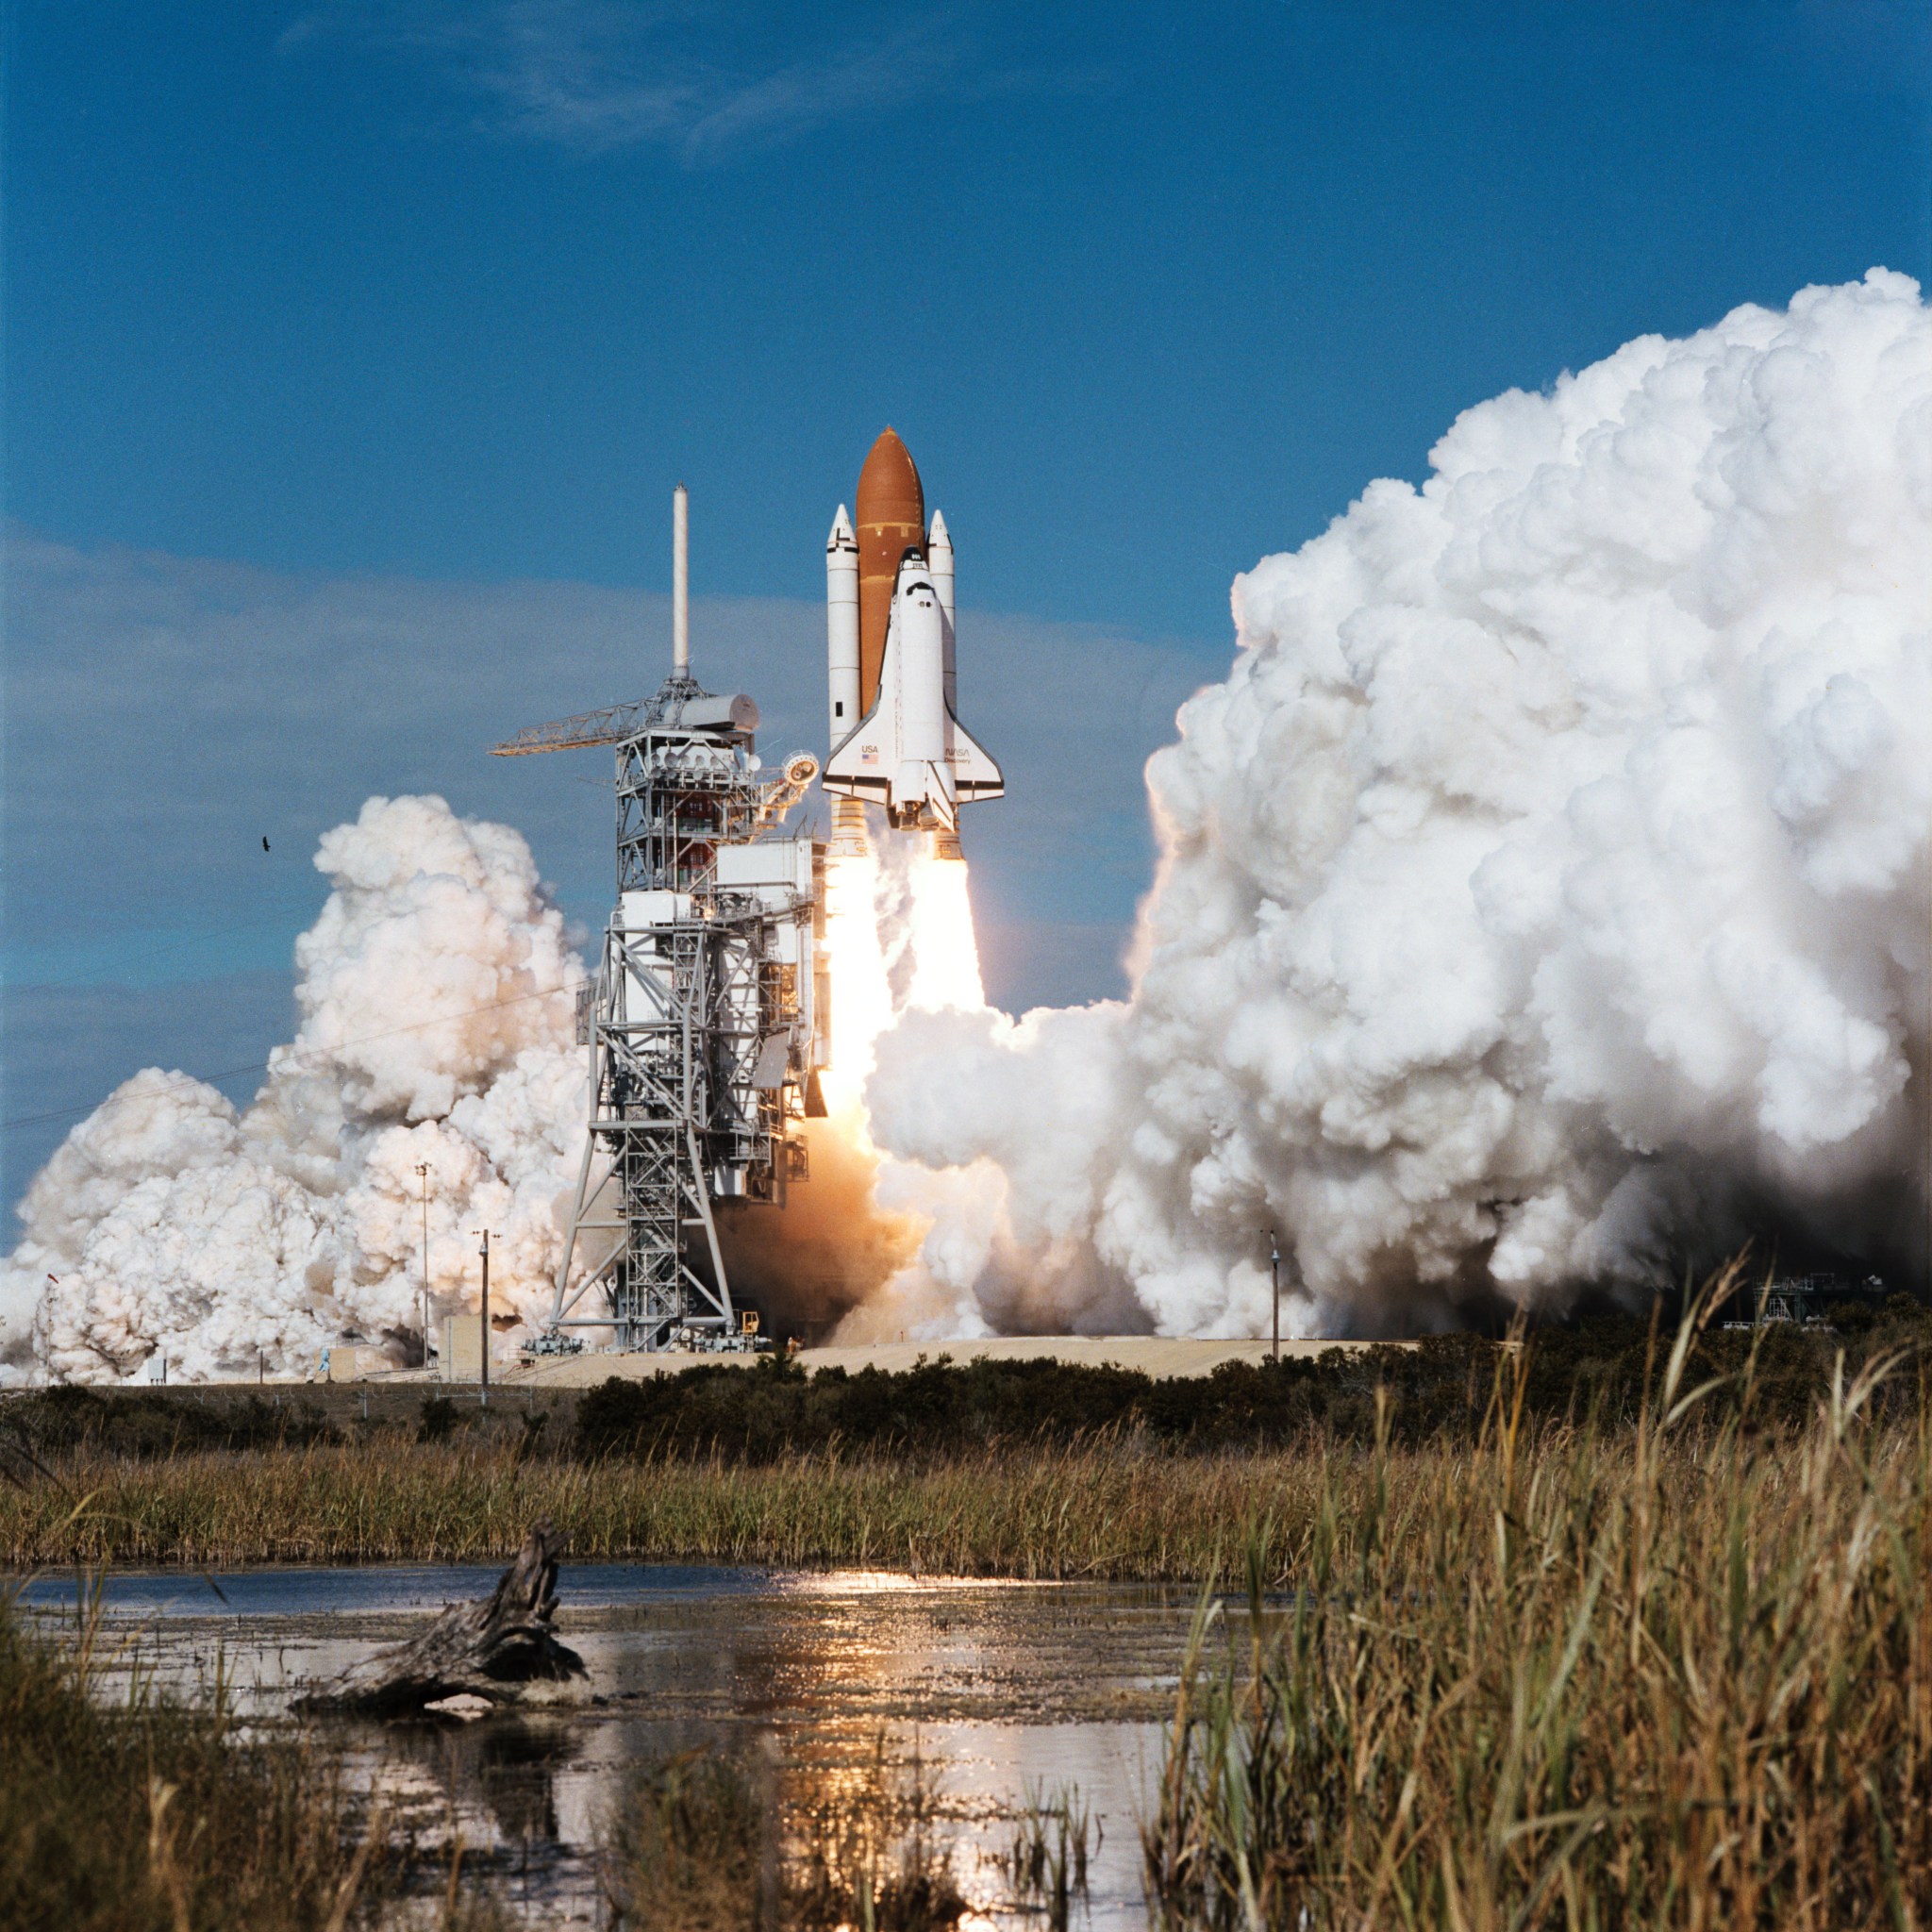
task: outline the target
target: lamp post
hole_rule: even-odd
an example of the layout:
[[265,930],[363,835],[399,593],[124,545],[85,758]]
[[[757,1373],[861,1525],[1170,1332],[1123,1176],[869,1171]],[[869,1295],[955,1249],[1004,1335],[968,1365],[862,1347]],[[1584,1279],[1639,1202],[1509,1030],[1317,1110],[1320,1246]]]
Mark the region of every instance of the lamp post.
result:
[[1273,1316],[1271,1358],[1278,1362],[1280,1342],[1279,1274],[1280,1256],[1276,1230],[1270,1228],[1271,1245],[1271,1277]]
[[481,1245],[480,1350],[480,1384],[479,1406],[487,1406],[489,1388],[490,1356],[490,1309],[489,1295],[491,1230],[478,1230]]
[[422,1186],[422,1262],[424,1327],[423,1332],[424,1366],[426,1373],[430,1363],[432,1317],[430,1289],[427,1199],[427,1182],[430,1170],[427,1163],[419,1163],[415,1170]]

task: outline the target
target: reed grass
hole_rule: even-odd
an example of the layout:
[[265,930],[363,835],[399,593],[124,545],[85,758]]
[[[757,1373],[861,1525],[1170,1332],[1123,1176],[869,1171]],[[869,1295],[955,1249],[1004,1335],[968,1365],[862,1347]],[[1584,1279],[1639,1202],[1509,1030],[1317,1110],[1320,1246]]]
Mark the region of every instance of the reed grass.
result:
[[[1327,1471],[1303,1519],[1284,1605],[1276,1532],[1248,1550],[1252,1624],[1230,1656],[1205,1605],[1169,1740],[1158,1807],[1142,1833],[1154,1922],[1162,1928],[1454,1928],[1454,1932],[1740,1928],[1923,1927],[1932,1920],[1932,1404],[1912,1364],[1879,1364],[1834,1389],[1802,1434],[1754,1432],[1748,1387],[1719,1427],[1701,1424],[1706,1391],[1687,1387],[1680,1335],[1633,1436],[1609,1443],[1584,1428],[1525,1441],[1519,1391],[1505,1372],[1476,1452],[1440,1460],[1379,1449],[1364,1471]],[[1887,1374],[1919,1382],[1910,1424],[1871,1427],[1874,1393]]]
[[348,1932],[348,1928],[407,1923],[425,1932],[481,1932],[501,1923],[488,1888],[450,1886],[441,1902],[404,1893],[408,1856],[379,1810],[351,1793],[340,1759],[305,1736],[249,1736],[236,1726],[219,1683],[199,1700],[170,1697],[105,1641],[98,1596],[83,1607],[77,1625],[58,1636],[29,1628],[5,1598],[0,1606],[0,1929],[43,1932]]
[[1016,1909],[1039,1923],[1044,1932],[1069,1932],[1076,1917],[1091,1916],[1089,1863],[1105,1837],[1101,1824],[1081,1798],[1077,1786],[1065,1786],[1050,1796],[1040,1787],[1028,1788],[1008,1850],[996,1862],[1008,1880]]
[[[1241,1545],[1260,1535],[1285,1561],[1325,1494],[1323,1458],[1305,1453],[1173,1458],[1110,1437],[1067,1447],[995,1449],[918,1466],[885,1457],[793,1457],[767,1464],[618,1458],[596,1464],[524,1457],[494,1444],[415,1444],[179,1456],[152,1463],[76,1455],[0,1495],[0,1560],[11,1566],[508,1559],[535,1518],[549,1516],[577,1558],[657,1558],[801,1566],[833,1564],[968,1575],[1198,1580],[1228,1572]],[[1331,1461],[1329,1482],[1344,1460],[1368,1467],[1361,1454]]]
[[953,1932],[967,1913],[949,1848],[939,1840],[937,1788],[924,1760],[893,1761],[881,1735],[869,1757],[829,1776],[778,1764],[774,1754],[751,1764],[732,1752],[693,1750],[637,1767],[602,1830],[603,1893],[618,1932]]
[[[498,1441],[316,1445],[279,1451],[193,1453],[148,1462],[83,1453],[52,1461],[0,1495],[0,1563],[13,1569],[80,1564],[234,1566],[259,1562],[508,1561],[534,1519],[550,1517],[575,1557],[893,1569],[945,1575],[1238,1584],[1251,1560],[1274,1578],[1328,1575],[1389,1543],[1388,1492],[1408,1500],[1395,1517],[1413,1537],[1435,1511],[1492,1466],[1497,1450],[1457,1443],[1338,1445],[1316,1435],[1284,1450],[1182,1456],[1162,1453],[1129,1434],[1106,1433],[1068,1445],[1008,1445],[918,1462],[884,1456],[796,1455],[761,1464],[678,1457],[582,1461],[528,1457]],[[1747,1477],[1774,1495],[1805,1436],[1777,1428],[1739,1457],[1743,1432],[1677,1427],[1657,1434],[1522,1425],[1511,1441],[1511,1483],[1541,1495],[1572,1489],[1602,1500],[1643,1483],[1667,1499],[1694,1495],[1707,1509],[1732,1511]],[[1889,1468],[1914,1429],[1893,1422],[1880,1430]],[[1754,1546],[1759,1536],[1745,1511],[1739,1532]]]

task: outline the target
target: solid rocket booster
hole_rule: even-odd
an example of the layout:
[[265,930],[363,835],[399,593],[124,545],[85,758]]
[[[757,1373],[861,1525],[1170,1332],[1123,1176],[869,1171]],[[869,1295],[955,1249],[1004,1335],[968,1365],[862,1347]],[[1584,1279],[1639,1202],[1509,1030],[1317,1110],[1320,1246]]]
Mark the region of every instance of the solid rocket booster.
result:
[[955,565],[954,551],[942,513],[935,510],[926,544],[927,564],[944,617],[945,647],[943,697],[949,712],[957,712],[956,622],[954,582]]
[[[929,536],[923,525],[924,492],[905,444],[889,428],[873,447],[859,482],[858,530],[852,531],[841,507],[827,544],[828,656],[832,744],[822,785],[835,796],[835,849],[858,835],[848,817],[864,799],[882,805],[894,827],[930,829],[941,856],[958,857],[958,808],[962,804],[1003,795],[1003,777],[997,765],[957,721],[953,547],[942,517],[936,514]],[[903,538],[887,595],[874,553]],[[864,714],[854,726],[847,706],[855,683]],[[867,649],[874,630],[879,638],[875,662]],[[856,680],[851,641],[856,627],[858,645]]]
[[[849,735],[866,708],[861,701],[860,643],[860,569],[858,541],[841,504],[826,543],[829,745],[836,747]],[[863,803],[851,796],[833,796],[830,854],[859,858],[869,851]]]
[[826,545],[829,741],[834,747],[850,733],[863,713],[860,699],[860,607],[859,549],[844,506],[841,504]]

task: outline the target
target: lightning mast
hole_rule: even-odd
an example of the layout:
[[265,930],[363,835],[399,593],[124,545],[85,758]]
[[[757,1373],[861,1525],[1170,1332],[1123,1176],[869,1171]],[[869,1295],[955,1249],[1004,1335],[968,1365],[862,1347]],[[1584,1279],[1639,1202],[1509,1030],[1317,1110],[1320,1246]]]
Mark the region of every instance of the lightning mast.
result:
[[615,750],[616,898],[595,972],[579,993],[577,1034],[591,1059],[588,1135],[546,1334],[555,1348],[564,1328],[613,1326],[620,1349],[730,1345],[741,1334],[718,1233],[720,1206],[749,1201],[782,1205],[789,1186],[807,1177],[806,1148],[794,1123],[824,1108],[818,1089],[829,1009],[822,964],[824,843],[780,828],[819,771],[810,754],[794,754],[772,779],[754,752],[758,708],[749,696],[708,693],[690,675],[686,491],[674,495],[674,654],[672,673],[654,698],[530,728],[492,749],[505,758],[603,744]]

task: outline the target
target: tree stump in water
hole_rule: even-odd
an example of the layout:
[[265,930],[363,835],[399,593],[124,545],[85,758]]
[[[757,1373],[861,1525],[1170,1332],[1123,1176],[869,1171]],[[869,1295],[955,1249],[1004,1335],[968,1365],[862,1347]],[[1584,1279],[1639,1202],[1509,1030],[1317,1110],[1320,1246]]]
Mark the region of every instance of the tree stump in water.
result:
[[532,1526],[517,1557],[487,1599],[450,1605],[423,1634],[377,1652],[294,1703],[295,1710],[384,1716],[408,1714],[453,1696],[481,1697],[495,1705],[518,1700],[532,1684],[561,1684],[587,1675],[581,1657],[557,1641],[551,1625],[556,1607],[557,1556],[561,1541],[545,1519]]

